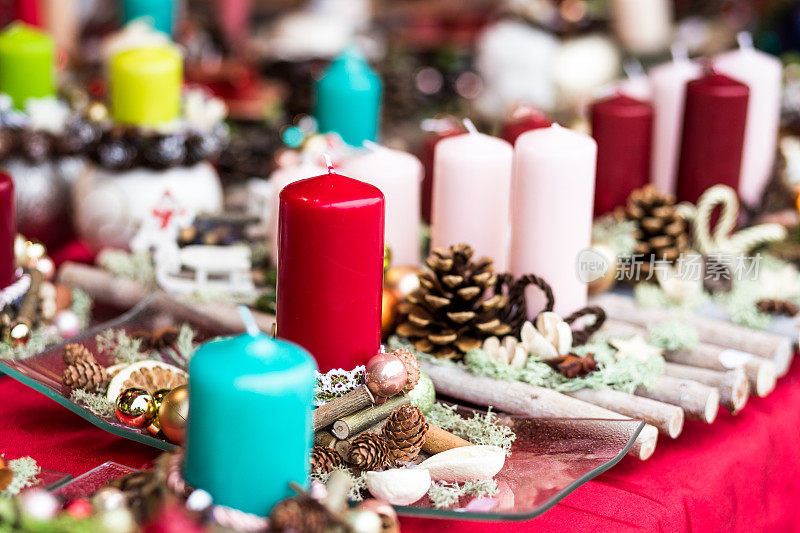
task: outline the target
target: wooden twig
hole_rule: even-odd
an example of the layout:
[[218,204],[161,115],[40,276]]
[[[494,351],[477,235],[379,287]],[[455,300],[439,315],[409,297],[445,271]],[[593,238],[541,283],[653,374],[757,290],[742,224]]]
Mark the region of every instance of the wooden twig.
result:
[[[454,365],[436,364],[426,361],[420,361],[422,369],[432,379],[438,393],[478,405],[489,406],[508,413],[522,416],[552,418],[580,418],[625,419],[629,418],[607,409],[578,400],[552,390],[516,381],[508,381],[473,375],[465,369]],[[654,426],[647,424],[640,433],[629,452],[642,460],[649,458],[654,451],[657,443],[658,431]]]
[[374,398],[365,385],[362,385],[357,388],[317,408],[313,412],[313,427],[315,431],[333,424],[336,420],[370,406],[374,403]]
[[649,390],[640,385],[636,390],[634,394],[659,401],[676,405],[683,409],[686,417],[690,419],[711,423],[715,420],[719,410],[720,396],[718,389],[693,381],[666,376],[658,376],[653,387]]
[[717,389],[720,395],[720,404],[733,414],[737,414],[745,405],[749,396],[749,385],[744,370],[740,368],[726,371],[720,371],[668,362],[665,366],[665,374],[672,377],[691,380]]
[[398,395],[389,399],[385,403],[378,405],[372,405],[361,410],[343,417],[334,422],[331,431],[334,436],[339,439],[346,439],[387,418],[396,409],[411,402],[411,398],[406,395]]

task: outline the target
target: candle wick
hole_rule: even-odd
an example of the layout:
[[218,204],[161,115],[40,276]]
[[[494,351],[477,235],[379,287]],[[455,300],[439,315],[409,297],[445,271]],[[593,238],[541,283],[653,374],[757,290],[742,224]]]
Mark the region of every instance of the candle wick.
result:
[[473,122],[472,122],[470,118],[464,118],[462,122],[466,130],[471,134],[475,134],[479,133]]
[[244,305],[237,306],[237,310],[245,326],[247,334],[253,337],[258,336],[261,332],[252,313],[249,308]]
[[328,173],[331,174],[333,171],[333,164],[330,155],[326,152],[323,156],[325,160]]
[[753,38],[751,33],[746,31],[742,31],[737,34],[737,41],[740,49],[745,49],[750,50],[754,48]]
[[681,41],[677,41],[671,45],[670,50],[673,61],[684,61],[688,59],[688,49],[685,43]]

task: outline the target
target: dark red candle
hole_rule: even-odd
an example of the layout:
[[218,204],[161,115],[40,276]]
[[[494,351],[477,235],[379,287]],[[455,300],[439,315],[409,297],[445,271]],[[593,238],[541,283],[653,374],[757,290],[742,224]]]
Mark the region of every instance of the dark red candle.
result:
[[423,139],[418,156],[423,165],[424,171],[424,176],[422,185],[421,198],[422,204],[421,209],[423,220],[429,224],[431,220],[432,195],[434,155],[436,145],[441,139],[455,135],[463,134],[464,130],[455,120],[439,119],[435,119],[437,122],[436,130],[432,131]]
[[14,185],[10,175],[0,170],[0,289],[5,288],[15,281],[16,262],[14,252],[14,243],[17,231],[16,226],[16,202]]
[[591,108],[592,135],[597,143],[597,164],[594,211],[595,216],[610,212],[617,206],[623,205],[632,191],[643,186],[649,182],[653,116],[653,109],[650,104],[624,95],[615,95],[594,103]]
[[502,126],[501,137],[512,145],[521,134],[532,130],[551,126],[552,122],[539,110],[527,106],[519,108],[515,111],[510,119]]
[[687,84],[681,145],[677,182],[677,194],[680,201],[696,202],[704,191],[715,184],[726,184],[738,190],[749,95],[749,90],[747,86],[724,75],[710,73]]
[[377,187],[330,172],[324,175],[295,182],[283,188],[280,194],[279,217],[277,299],[277,336],[303,346],[315,357],[322,372],[335,368],[351,369],[366,362],[379,351],[381,332],[381,310],[384,240],[384,196]]

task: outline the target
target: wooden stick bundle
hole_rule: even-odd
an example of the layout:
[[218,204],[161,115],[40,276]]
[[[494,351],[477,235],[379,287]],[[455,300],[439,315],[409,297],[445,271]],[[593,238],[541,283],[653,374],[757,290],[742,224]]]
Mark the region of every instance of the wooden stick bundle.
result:
[[[420,361],[422,369],[432,379],[438,393],[475,404],[489,406],[508,413],[523,416],[554,418],[579,418],[624,419],[630,418],[604,408],[573,398],[552,390],[515,381],[507,381],[473,375],[465,369],[454,366]],[[629,452],[642,460],[649,458],[654,451],[657,443],[658,431],[654,426],[647,424],[640,433]]]
[[371,405],[361,410],[343,417],[334,422],[331,431],[336,438],[341,439],[346,439],[384,420],[396,409],[404,405],[411,403],[411,398],[407,395],[398,395],[379,405]]
[[313,429],[316,430],[329,426],[341,418],[354,412],[371,406],[374,402],[374,398],[367,388],[368,387],[362,385],[355,389],[350,391],[334,401],[329,402],[317,408],[313,411]]
[[673,438],[678,437],[682,431],[684,423],[684,412],[681,407],[611,389],[598,390],[586,388],[581,390],[563,393],[569,396],[613,411],[632,418],[639,418],[656,427],[661,433]]
[[[697,331],[702,342],[719,346],[734,350],[741,350],[771,360],[779,377],[785,375],[788,371],[793,353],[793,341],[786,337],[692,314],[690,323]],[[611,318],[622,320],[646,327],[649,325],[674,319],[685,320],[677,310],[654,309],[639,307],[632,298],[619,295],[606,293],[593,298],[591,304],[601,306]]]
[[668,362],[665,366],[665,374],[672,377],[694,381],[717,389],[720,395],[720,404],[733,414],[737,414],[745,405],[749,396],[749,385],[744,370],[740,368],[723,372],[720,371]]
[[719,409],[720,395],[717,389],[693,381],[666,376],[658,376],[651,391],[640,385],[636,390],[634,394],[679,406],[683,409],[686,417],[690,419],[711,423],[715,420]]
[[[692,348],[669,351],[665,351],[664,356],[670,362],[724,372],[734,369],[739,366],[743,368],[749,384],[750,392],[760,397],[768,395],[775,387],[777,376],[773,361],[754,355],[725,348],[717,345],[706,343],[700,343]],[[637,335],[647,336],[647,330],[640,326],[617,320],[607,320],[603,329],[619,335]],[[720,391],[722,396],[734,395],[734,392]]]

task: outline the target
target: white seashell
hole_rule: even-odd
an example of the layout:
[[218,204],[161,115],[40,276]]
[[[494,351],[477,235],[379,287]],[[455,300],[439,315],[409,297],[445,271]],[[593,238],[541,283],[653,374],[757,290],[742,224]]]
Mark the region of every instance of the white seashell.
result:
[[521,340],[525,343],[530,346],[532,342],[533,337],[538,333],[533,325],[530,321],[525,321],[521,329]]
[[383,471],[367,471],[366,476],[366,485],[371,494],[376,498],[387,502],[393,505],[409,505],[421,499],[429,490],[431,483],[431,476],[428,470],[421,468],[397,468]]
[[451,449],[437,454],[422,462],[418,468],[426,468],[430,473],[431,479],[452,482],[462,482],[492,479],[503,467],[506,455],[504,450],[496,446],[476,445]]
[[509,354],[513,354],[517,345],[520,342],[512,336],[507,336],[503,338],[502,343],[503,347],[505,347]]
[[557,326],[562,320],[560,316],[553,312],[543,312],[537,317],[535,327],[553,346],[558,347],[558,331]]
[[523,341],[519,342],[517,346],[518,348],[522,348],[526,354],[528,354],[530,350],[530,348],[527,342],[521,342]]
[[488,337],[483,343],[482,349],[492,356],[494,356],[496,352],[500,347],[500,340],[496,337]]
[[528,353],[532,356],[536,357],[544,361],[549,361],[558,357],[558,352],[553,344],[548,341],[544,336],[534,329],[533,334],[527,342],[529,349]]
[[569,353],[572,347],[573,340],[572,331],[569,325],[566,322],[562,321],[557,324],[556,328],[558,332],[558,339],[557,350],[560,355],[564,355]]
[[502,363],[509,364],[511,355],[506,348],[501,346],[495,353],[495,359]]
[[528,357],[527,351],[521,346],[519,344],[515,349],[513,355],[509,364],[514,368],[518,369],[522,369],[527,361]]

